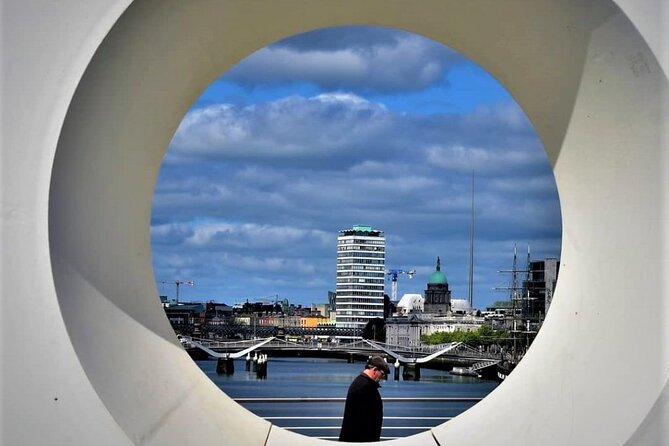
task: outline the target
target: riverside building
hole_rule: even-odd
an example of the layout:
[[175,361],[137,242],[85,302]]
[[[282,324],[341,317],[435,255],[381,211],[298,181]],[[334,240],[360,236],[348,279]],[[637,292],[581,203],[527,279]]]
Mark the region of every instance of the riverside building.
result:
[[363,328],[371,319],[384,317],[385,246],[385,237],[382,231],[374,229],[370,226],[360,225],[355,225],[351,229],[340,230],[337,242],[336,308],[336,326],[346,328]]

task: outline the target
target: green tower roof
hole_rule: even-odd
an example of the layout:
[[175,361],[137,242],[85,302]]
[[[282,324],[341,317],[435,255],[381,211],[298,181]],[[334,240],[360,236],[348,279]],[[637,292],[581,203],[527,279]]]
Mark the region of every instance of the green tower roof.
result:
[[440,259],[441,258],[437,257],[437,262],[436,271],[430,275],[430,277],[428,283],[431,284],[447,284],[447,279],[443,272],[441,272],[440,263]]

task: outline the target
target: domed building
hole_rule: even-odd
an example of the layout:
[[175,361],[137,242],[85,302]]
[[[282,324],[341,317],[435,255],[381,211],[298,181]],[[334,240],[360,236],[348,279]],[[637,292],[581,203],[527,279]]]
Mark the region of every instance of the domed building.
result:
[[431,274],[424,294],[425,298],[424,303],[424,312],[439,315],[446,315],[451,313],[451,292],[448,285],[447,278],[441,270],[440,259],[438,256],[435,272]]

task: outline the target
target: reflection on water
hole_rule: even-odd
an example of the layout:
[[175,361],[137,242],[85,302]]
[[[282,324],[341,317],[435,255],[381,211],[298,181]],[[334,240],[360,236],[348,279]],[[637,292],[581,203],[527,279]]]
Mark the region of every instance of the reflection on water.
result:
[[[233,398],[277,398],[298,397],[345,398],[350,383],[364,367],[364,362],[349,364],[345,360],[306,358],[269,358],[267,379],[257,379],[254,373],[245,371],[245,360],[235,360],[235,373],[231,375],[216,374],[216,360],[195,361],[198,365],[220,389]],[[383,381],[380,391],[384,401],[384,427],[382,435],[385,439],[412,435],[440,424],[470,408],[474,402],[426,402],[388,401],[389,398],[454,397],[483,398],[497,386],[497,382],[481,380],[475,377],[455,376],[446,371],[421,369],[421,381]],[[308,403],[242,402],[243,407],[279,426],[285,427],[305,435],[326,438],[338,438],[344,401],[329,402]],[[393,376],[393,367],[389,376]]]

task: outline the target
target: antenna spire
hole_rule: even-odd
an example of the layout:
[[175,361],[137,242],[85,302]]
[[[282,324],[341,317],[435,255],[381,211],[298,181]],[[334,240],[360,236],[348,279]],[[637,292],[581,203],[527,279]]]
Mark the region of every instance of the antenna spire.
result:
[[472,170],[471,197],[471,213],[470,236],[470,247],[469,266],[468,289],[468,301],[470,309],[473,309],[473,280],[474,258],[474,215],[475,217],[474,208],[474,170]]

